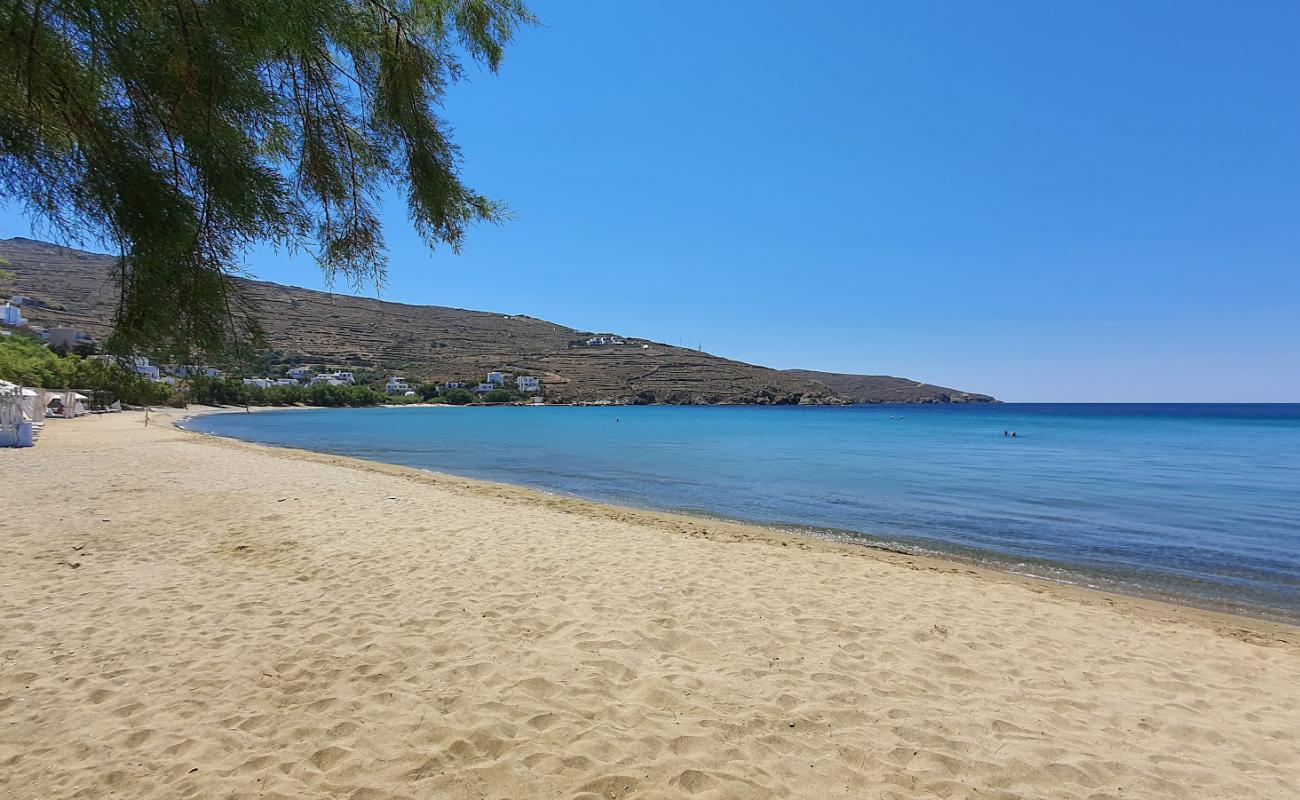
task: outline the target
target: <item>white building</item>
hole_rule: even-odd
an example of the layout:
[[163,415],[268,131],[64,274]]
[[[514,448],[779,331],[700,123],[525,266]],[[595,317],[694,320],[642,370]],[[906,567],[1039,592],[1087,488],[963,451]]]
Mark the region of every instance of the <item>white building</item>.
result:
[[18,327],[26,324],[26,320],[22,315],[19,307],[6,302],[3,306],[0,306],[0,324]]
[[491,383],[480,383],[475,387],[473,391],[480,394],[485,394],[499,388],[497,384]]
[[404,377],[397,376],[390,376],[385,386],[385,393],[392,394],[409,391],[411,387]]
[[274,385],[274,381],[268,378],[243,378],[243,384],[264,389]]
[[439,391],[447,389],[458,389],[466,387],[463,381],[450,381],[443,384],[439,384],[437,387]]
[[518,376],[516,379],[516,386],[520,392],[529,393],[534,393],[540,391],[540,382],[538,378],[531,376]]
[[354,383],[354,376],[352,372],[348,371],[340,371],[331,373],[322,373],[314,376],[311,380],[311,384],[324,383],[334,385],[342,385]]
[[130,369],[152,381],[158,382],[160,375],[159,369],[157,366],[150,364],[149,359],[145,357],[136,356],[133,360]]
[[210,378],[216,378],[220,376],[220,371],[214,367],[190,365],[175,365],[164,369],[179,377],[188,377],[201,375]]
[[20,294],[15,294],[10,298],[9,303],[14,306],[22,306],[27,302],[28,298]]
[[304,380],[310,378],[312,371],[310,368],[301,366],[290,368],[287,372],[288,376],[296,380]]
[[487,383],[499,385],[505,383],[505,376],[504,372],[495,371],[487,373]]
[[298,386],[299,382],[293,378],[280,378],[275,381],[275,385],[282,386]]
[[600,336],[586,339],[587,346],[620,345],[625,344],[624,340],[616,336]]

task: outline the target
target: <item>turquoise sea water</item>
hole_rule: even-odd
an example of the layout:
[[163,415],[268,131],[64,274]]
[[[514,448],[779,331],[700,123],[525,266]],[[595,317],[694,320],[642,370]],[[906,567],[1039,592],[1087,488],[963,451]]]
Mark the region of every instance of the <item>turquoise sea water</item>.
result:
[[626,505],[706,514],[929,552],[935,551],[1039,576],[1114,589],[1162,595],[1277,617],[1300,620],[1300,405],[1110,405],[1005,404],[981,406],[731,407],[545,407],[345,409],[222,414],[195,418],[186,427],[212,433],[510,483]]

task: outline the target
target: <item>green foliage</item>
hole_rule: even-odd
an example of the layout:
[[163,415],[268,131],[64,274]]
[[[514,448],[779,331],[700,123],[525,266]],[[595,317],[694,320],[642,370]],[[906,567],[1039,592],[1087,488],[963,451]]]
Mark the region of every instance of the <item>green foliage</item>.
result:
[[194,375],[187,379],[188,387],[187,393],[190,401],[205,405],[244,405],[248,403],[248,388],[241,381],[207,377],[202,375]]
[[496,404],[514,402],[520,399],[521,395],[517,392],[509,389],[500,388],[487,392],[483,397],[483,402]]
[[258,342],[255,320],[229,278],[246,248],[259,242],[312,252],[330,280],[341,276],[356,285],[384,282],[387,260],[375,200],[386,185],[403,188],[411,220],[430,247],[443,243],[457,251],[471,222],[501,220],[503,208],[460,182],[460,154],[437,111],[448,87],[474,61],[495,72],[517,28],[535,21],[521,0],[192,0],[178,4],[156,0],[12,0],[0,13],[0,191],[67,239],[111,241],[119,251],[120,303],[110,349],[116,353],[150,352],[185,363],[222,363],[247,356]]
[[116,401],[134,405],[179,405],[183,400],[169,385],[152,382],[115,362],[55,353],[36,341],[17,335],[0,337],[0,379],[32,387],[81,391],[90,394],[93,404],[103,406]]
[[445,403],[453,405],[465,405],[475,402],[476,398],[473,393],[465,389],[453,388],[445,391],[440,394]]
[[389,398],[382,393],[361,385],[333,385],[322,383],[307,385],[275,385],[264,388],[245,384],[239,379],[210,378],[197,376],[189,380],[187,393],[191,402],[208,405],[247,405],[270,406],[303,405],[335,407],[346,406],[369,406],[388,402]]
[[424,401],[428,401],[440,394],[438,387],[434,384],[421,384],[414,388],[417,393]]

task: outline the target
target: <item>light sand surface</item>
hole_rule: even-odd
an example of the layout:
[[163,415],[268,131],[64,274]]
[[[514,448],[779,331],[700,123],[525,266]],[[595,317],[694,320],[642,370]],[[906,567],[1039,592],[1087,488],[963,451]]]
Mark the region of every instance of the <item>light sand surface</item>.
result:
[[435,475],[233,443],[176,430],[160,415],[125,414],[50,423],[36,449],[0,451],[0,794],[1,798],[831,798],[1295,798],[1300,796],[1300,642],[1294,628],[1039,584],[950,564],[795,539],[759,529],[624,510]]

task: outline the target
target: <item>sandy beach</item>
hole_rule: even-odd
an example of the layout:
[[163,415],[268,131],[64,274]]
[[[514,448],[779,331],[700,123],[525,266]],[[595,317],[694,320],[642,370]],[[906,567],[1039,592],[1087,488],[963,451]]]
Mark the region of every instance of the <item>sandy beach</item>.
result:
[[7,798],[734,798],[1296,798],[1300,778],[1300,632],[1288,626],[1042,583],[950,563],[808,540],[747,526],[630,510],[394,467],[225,441],[175,429],[178,412],[107,415],[49,423],[36,449],[0,451],[5,516],[0,521],[0,796]]

